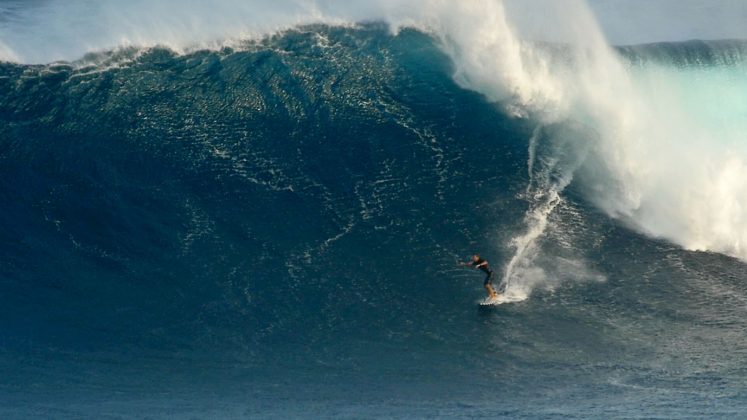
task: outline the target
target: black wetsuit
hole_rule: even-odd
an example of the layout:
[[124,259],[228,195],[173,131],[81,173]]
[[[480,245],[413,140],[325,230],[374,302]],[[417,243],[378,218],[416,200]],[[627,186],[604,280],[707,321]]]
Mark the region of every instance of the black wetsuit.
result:
[[486,276],[484,281],[484,285],[491,284],[492,282],[492,278],[493,272],[489,267],[487,261],[481,258],[480,257],[477,261],[473,261],[471,264],[486,273]]

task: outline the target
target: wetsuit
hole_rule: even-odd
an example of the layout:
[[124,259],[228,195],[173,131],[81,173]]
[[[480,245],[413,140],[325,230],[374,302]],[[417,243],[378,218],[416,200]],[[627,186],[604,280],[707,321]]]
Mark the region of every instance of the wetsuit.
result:
[[481,258],[476,261],[471,262],[471,265],[477,267],[481,270],[487,274],[484,281],[484,285],[491,284],[492,280],[493,271],[489,267],[487,261]]

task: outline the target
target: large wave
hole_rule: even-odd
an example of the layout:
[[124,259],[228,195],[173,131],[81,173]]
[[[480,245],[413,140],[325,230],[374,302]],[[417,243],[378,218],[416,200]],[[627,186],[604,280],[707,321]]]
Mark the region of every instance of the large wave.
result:
[[[170,408],[185,399],[185,412],[287,417],[349,413],[355,416],[451,415],[514,416],[545,414],[583,417],[733,415],[743,412],[744,263],[719,254],[687,252],[682,247],[723,252],[745,258],[742,243],[744,101],[735,88],[744,85],[744,42],[698,41],[611,48],[591,11],[582,2],[385,2],[348,4],[281,2],[251,15],[253,3],[188,4],[173,11],[161,3],[85,3],[91,14],[43,1],[3,3],[2,29],[51,19],[49,12],[80,25],[62,25],[48,37],[27,29],[2,38],[4,54],[18,63],[0,63],[0,339],[2,414],[49,417],[113,414],[143,418],[156,406]],[[490,259],[515,304],[476,310],[481,277],[454,264],[476,250]],[[532,4],[553,17],[553,43],[526,28],[539,17],[525,15]]]
[[[455,64],[454,80],[498,103],[511,115],[532,120],[540,127],[567,121],[585,126],[585,144],[575,152],[586,159],[580,172],[566,174],[584,186],[584,194],[612,217],[620,218],[632,227],[653,236],[668,239],[688,249],[721,252],[747,260],[747,176],[747,125],[742,117],[747,109],[741,93],[747,82],[743,45],[698,43],[674,48],[654,56],[631,49],[616,50],[610,47],[591,9],[583,2],[511,2],[490,1],[462,2],[348,2],[342,4],[323,2],[285,1],[273,4],[225,1],[208,6],[197,3],[178,8],[167,2],[137,2],[132,5],[85,3],[90,16],[84,25],[69,26],[81,9],[60,3],[32,7],[9,4],[3,14],[5,43],[0,50],[6,60],[34,61],[66,58],[109,46],[164,46],[181,53],[208,47],[246,47],[248,41],[301,24],[319,22],[347,26],[366,19],[386,20],[394,32],[404,27],[414,27],[434,35]],[[30,23],[30,29],[46,24],[49,35],[64,33],[60,41],[32,35],[27,31],[9,31]],[[538,22],[550,23],[551,30],[537,31]],[[542,41],[542,37],[554,39],[553,45]]]

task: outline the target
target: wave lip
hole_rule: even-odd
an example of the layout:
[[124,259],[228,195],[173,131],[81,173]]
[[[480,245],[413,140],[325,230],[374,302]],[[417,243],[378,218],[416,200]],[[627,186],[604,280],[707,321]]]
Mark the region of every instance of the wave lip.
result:
[[[698,0],[647,2],[636,0],[636,7],[599,0],[589,2],[589,10],[583,1],[573,0],[560,7],[557,2],[546,0],[477,0],[468,5],[432,0],[395,0],[331,2],[320,0],[214,0],[208,5],[202,2],[169,0],[116,2],[95,2],[83,0],[59,1],[27,1],[7,0],[0,8],[0,39],[6,45],[0,49],[0,60],[30,64],[44,64],[56,61],[74,61],[89,53],[99,53],[118,48],[134,48],[166,47],[178,52],[190,52],[205,48],[218,49],[252,39],[260,39],[284,30],[307,24],[355,25],[360,22],[385,21],[395,27],[439,28],[450,21],[467,31],[471,23],[480,28],[480,21],[498,18],[494,29],[505,28],[501,21],[503,14],[513,29],[524,39],[565,43],[579,40],[575,34],[588,28],[576,30],[569,23],[591,13],[612,45],[649,43],[660,41],[674,42],[692,39],[747,39],[743,24],[744,10],[732,3],[723,2],[706,10],[698,6]],[[490,31],[474,42],[483,43],[498,32]],[[678,10],[678,20],[671,20],[671,10]]]

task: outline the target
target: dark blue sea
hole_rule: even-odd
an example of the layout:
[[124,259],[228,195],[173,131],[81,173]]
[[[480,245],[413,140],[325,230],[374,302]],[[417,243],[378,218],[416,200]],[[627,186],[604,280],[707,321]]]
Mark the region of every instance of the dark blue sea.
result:
[[[372,23],[351,27],[316,25],[299,27],[241,45],[179,53],[164,47],[122,48],[49,64],[0,63],[0,417],[7,419],[232,418],[738,418],[747,416],[747,271],[741,242],[723,239],[743,228],[740,218],[728,218],[721,237],[704,228],[686,238],[670,232],[695,225],[717,210],[673,218],[671,230],[647,197],[673,197],[660,183],[641,194],[640,212],[609,209],[597,192],[597,167],[624,153],[593,142],[606,132],[593,126],[596,115],[548,119],[532,109],[523,114],[459,80],[459,66],[432,35],[412,28],[393,33],[386,24]],[[693,68],[714,79],[744,81],[745,43],[689,41],[619,48],[613,50],[633,73],[647,66],[667,71]],[[483,308],[482,273],[456,266],[476,252],[488,260],[513,301]],[[731,205],[719,195],[687,197],[724,208]],[[663,175],[641,167],[642,179],[663,179]],[[610,171],[605,178],[625,182],[624,172]],[[563,56],[563,46],[549,46],[553,57]]]

